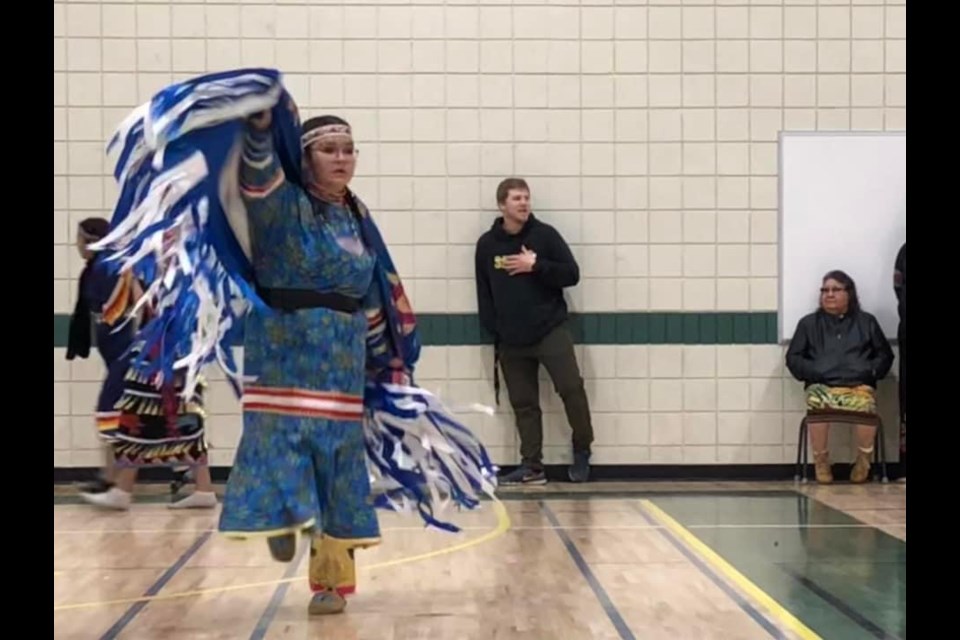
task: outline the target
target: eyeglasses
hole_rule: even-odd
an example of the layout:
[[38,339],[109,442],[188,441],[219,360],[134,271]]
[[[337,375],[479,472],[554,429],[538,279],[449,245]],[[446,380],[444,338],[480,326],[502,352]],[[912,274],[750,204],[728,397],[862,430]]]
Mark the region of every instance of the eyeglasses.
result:
[[359,150],[352,146],[346,147],[329,146],[323,145],[325,146],[316,146],[312,148],[312,151],[329,156],[334,156],[341,155],[346,158],[352,158],[359,155]]
[[819,291],[823,294],[832,293],[836,293],[845,292],[847,288],[841,287],[822,287]]

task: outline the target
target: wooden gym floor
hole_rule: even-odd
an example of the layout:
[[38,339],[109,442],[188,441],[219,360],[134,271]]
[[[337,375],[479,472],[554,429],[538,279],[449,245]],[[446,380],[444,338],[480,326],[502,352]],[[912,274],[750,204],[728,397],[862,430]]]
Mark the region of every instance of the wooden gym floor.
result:
[[54,488],[54,634],[56,638],[217,639],[255,638],[410,639],[623,639],[906,638],[906,489],[904,485],[803,486],[781,483],[595,483],[575,486],[556,483],[504,494],[502,504],[485,503],[482,511],[458,515],[462,534],[425,531],[415,519],[382,513],[383,545],[358,553],[359,587],[343,616],[308,618],[305,547],[290,566],[272,562],[263,541],[226,541],[215,532],[218,511],[169,511],[161,488],[146,488],[129,513],[101,512],[79,503],[72,489]]

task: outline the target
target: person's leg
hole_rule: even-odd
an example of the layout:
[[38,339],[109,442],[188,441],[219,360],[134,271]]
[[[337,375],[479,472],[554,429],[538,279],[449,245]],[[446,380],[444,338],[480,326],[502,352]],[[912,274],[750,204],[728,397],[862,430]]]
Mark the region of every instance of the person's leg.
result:
[[115,486],[114,480],[115,470],[112,447],[107,444],[102,447],[104,458],[104,463],[97,475],[93,480],[79,484],[78,487],[80,493],[87,494],[92,494],[103,493]]
[[816,422],[810,421],[808,424],[810,443],[814,458],[816,479],[818,483],[826,484],[833,482],[832,468],[829,457],[828,443],[829,429],[829,423],[823,422]]
[[[108,439],[118,432],[121,413],[116,407],[123,394],[126,369],[126,361],[118,361],[107,364],[107,374],[101,386],[96,405],[94,420],[98,436],[102,439]],[[108,440],[103,444],[104,464],[97,478],[80,486],[80,492],[86,494],[104,493],[115,485],[115,468],[114,449]]]
[[542,342],[539,349],[539,356],[563,402],[567,418],[572,430],[572,439],[574,462],[569,471],[570,481],[583,482],[589,478],[589,460],[594,436],[588,399],[576,358],[572,337],[567,327],[562,325],[552,331]]
[[109,365],[106,378],[99,392],[96,408],[95,420],[98,436],[103,443],[104,465],[102,480],[87,485],[81,488],[81,498],[89,504],[102,508],[122,510],[127,510],[132,502],[132,490],[136,480],[137,470],[132,467],[117,467],[116,462],[117,451],[115,439],[120,432],[121,412],[116,408],[123,396],[126,371],[126,362],[118,361]]
[[543,438],[542,413],[539,401],[539,386],[538,377],[539,363],[531,348],[519,349],[508,347],[501,347],[500,363],[515,419],[520,441],[521,466],[513,472],[504,476],[499,480],[503,484],[541,484],[546,482],[542,462],[542,448]]
[[184,484],[192,475],[194,483],[194,491],[186,497],[176,502],[168,504],[168,508],[179,509],[199,508],[204,509],[214,508],[218,504],[209,468],[209,448],[206,436],[206,420],[202,407],[207,383],[201,379],[192,402],[187,406],[184,414],[179,416],[177,422],[179,433],[179,441],[175,449],[179,461],[188,466],[179,481]]
[[302,436],[302,423],[311,419],[247,410],[243,415],[244,429],[224,495],[218,530],[227,536],[242,539],[255,535],[266,536],[271,555],[279,562],[289,562],[295,557],[297,532],[315,526],[319,507],[309,449]]
[[209,467],[205,462],[204,464],[194,468],[196,480],[195,490],[188,496],[174,503],[169,504],[168,507],[172,509],[203,508],[214,508],[217,504],[217,500],[213,485]]
[[311,615],[326,615],[342,612],[346,605],[345,597],[356,590],[355,550],[380,544],[380,531],[376,513],[369,501],[371,491],[362,426],[360,422],[330,421],[313,435],[315,481],[320,498],[321,526],[315,529],[311,543],[309,567],[309,581],[313,595],[308,610]]
[[[819,418],[808,413],[808,428],[811,448],[813,453],[817,483],[827,484],[833,482],[832,467],[829,456],[828,445],[828,436],[829,424],[823,417]],[[841,388],[835,388],[822,384],[813,384],[805,387],[807,412],[826,413],[843,409],[846,401],[847,391]]]
[[103,480],[108,484],[112,486],[115,481],[116,471],[115,463],[112,448],[108,446],[103,446],[104,462],[102,473]]
[[117,487],[128,493],[132,493],[136,481],[137,473],[137,469],[133,467],[125,467],[115,470],[114,474]]
[[855,438],[858,450],[850,475],[850,481],[856,483],[861,483],[866,481],[869,477],[874,449],[877,433],[877,425],[858,424],[855,428]]
[[214,493],[212,478],[208,464],[204,462],[204,464],[195,468],[196,478],[196,492]]
[[[855,439],[857,444],[857,454],[850,473],[850,482],[859,483],[865,482],[869,478],[877,433],[876,421],[872,419],[866,423],[857,424],[854,430]],[[877,415],[876,389],[866,385],[861,385],[853,388],[839,388],[834,390],[837,407],[873,418]]]

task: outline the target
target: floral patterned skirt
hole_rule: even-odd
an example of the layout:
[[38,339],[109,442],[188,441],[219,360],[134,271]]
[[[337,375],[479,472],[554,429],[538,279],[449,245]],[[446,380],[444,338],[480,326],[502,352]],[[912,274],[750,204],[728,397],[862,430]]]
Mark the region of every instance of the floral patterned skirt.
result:
[[806,405],[809,412],[814,413],[844,413],[870,415],[876,415],[877,411],[876,392],[874,388],[866,385],[862,385],[854,387],[833,387],[821,384],[813,384],[806,388]]
[[[247,410],[244,415],[244,432],[224,496],[219,530],[229,537],[241,539],[260,536],[273,536],[309,530],[313,537],[310,561],[309,579],[312,590],[336,589],[342,596],[353,593],[357,585],[353,550],[377,545],[380,541],[378,517],[372,504],[362,423],[359,419],[330,419]],[[310,399],[315,406],[321,403],[310,394],[297,394],[289,397]],[[265,407],[271,394],[256,389]]]

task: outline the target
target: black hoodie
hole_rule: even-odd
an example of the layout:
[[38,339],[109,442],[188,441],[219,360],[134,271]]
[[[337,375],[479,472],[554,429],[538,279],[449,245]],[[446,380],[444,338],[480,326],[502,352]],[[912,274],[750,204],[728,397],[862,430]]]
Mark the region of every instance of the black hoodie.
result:
[[[568,312],[562,289],[579,283],[579,268],[567,244],[553,226],[539,221],[532,213],[519,233],[512,235],[503,230],[503,217],[497,218],[490,229],[481,236],[476,245],[475,264],[479,314],[483,327],[494,336],[498,343],[511,346],[527,346],[539,342],[551,331],[566,320]],[[537,255],[533,272],[510,276],[500,263],[503,257],[520,253],[522,245]]]

